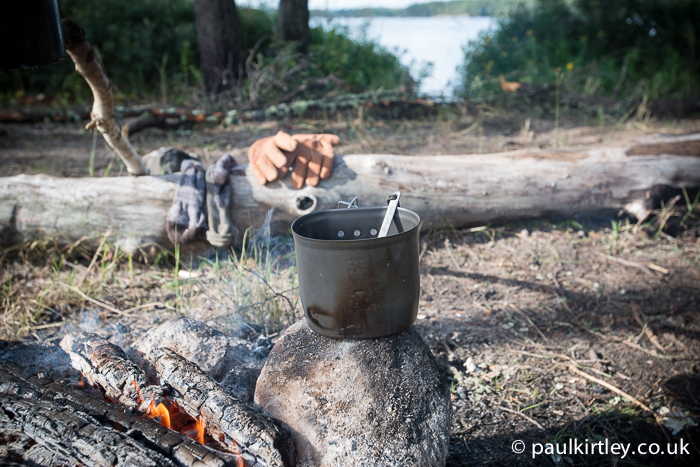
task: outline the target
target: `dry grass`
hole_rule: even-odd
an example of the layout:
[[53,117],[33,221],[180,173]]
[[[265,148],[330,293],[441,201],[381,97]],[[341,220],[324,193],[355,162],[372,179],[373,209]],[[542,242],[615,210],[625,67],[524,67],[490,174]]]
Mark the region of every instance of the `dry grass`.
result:
[[225,331],[236,332],[243,326],[271,335],[300,317],[292,239],[270,239],[269,232],[248,230],[242,248],[204,257],[182,259],[177,251],[165,251],[149,264],[139,263],[110,243],[109,236],[103,237],[98,251],[91,255],[79,245],[60,246],[57,242],[44,241],[23,244],[0,253],[2,324],[0,328],[0,339],[11,340],[33,339],[54,341],[67,332],[77,329],[100,333],[122,343],[130,343],[155,324],[176,316],[189,316],[206,321]]

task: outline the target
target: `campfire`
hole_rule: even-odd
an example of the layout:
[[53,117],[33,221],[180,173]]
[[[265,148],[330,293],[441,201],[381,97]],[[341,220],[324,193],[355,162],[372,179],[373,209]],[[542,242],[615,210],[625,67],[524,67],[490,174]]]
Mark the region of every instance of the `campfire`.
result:
[[[183,346],[199,347],[206,353],[208,341],[226,339],[202,323],[184,318],[155,329],[157,334],[164,327],[173,339],[143,339],[126,351],[95,334],[66,335],[59,345],[69,357],[71,367],[80,372],[80,379],[74,384],[55,381],[40,374],[26,377],[27,369],[0,362],[0,394],[4,416],[0,417],[0,432],[32,433],[37,446],[53,446],[62,462],[77,462],[87,465],[137,465],[280,466],[293,464],[293,448],[286,433],[271,420],[252,409],[236,391],[230,391],[196,364],[167,347],[179,342],[182,355],[190,353]],[[84,438],[85,425],[102,434],[91,441]],[[234,373],[240,373],[238,365],[248,357],[240,356],[228,364]],[[44,429],[47,420],[52,420],[52,429]],[[202,367],[211,370],[204,355]],[[134,462],[135,456],[149,456]],[[153,348],[154,342],[166,346]]]
[[[0,376],[5,386],[0,387],[0,433],[28,434],[38,453],[20,457],[40,465],[69,464],[93,465],[272,466],[357,465],[383,463],[390,465],[445,465],[451,416],[448,392],[429,349],[412,325],[417,316],[419,286],[418,255],[419,215],[399,206],[400,192],[390,196],[388,207],[359,208],[351,201],[346,209],[307,214],[293,223],[299,275],[300,293],[307,320],[292,325],[278,339],[274,348],[257,349],[258,343],[226,336],[195,320],[182,318],[151,329],[126,350],[93,333],[65,334],[59,346],[67,367],[83,378],[75,385],[49,378],[30,368],[0,364]],[[322,276],[332,294],[316,293],[316,276]],[[47,450],[57,453],[56,462],[46,462]],[[324,248],[330,239],[343,247]],[[0,356],[17,364],[23,358]],[[354,240],[342,240],[346,231]]]

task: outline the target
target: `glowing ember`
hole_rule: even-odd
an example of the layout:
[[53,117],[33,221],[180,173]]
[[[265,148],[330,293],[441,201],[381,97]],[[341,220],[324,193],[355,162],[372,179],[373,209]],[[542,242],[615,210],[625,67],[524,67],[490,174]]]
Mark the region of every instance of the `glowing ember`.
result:
[[153,400],[147,411],[149,418],[157,418],[160,424],[168,428],[172,428],[170,421],[170,414],[168,410],[165,405],[161,403],[156,406]]

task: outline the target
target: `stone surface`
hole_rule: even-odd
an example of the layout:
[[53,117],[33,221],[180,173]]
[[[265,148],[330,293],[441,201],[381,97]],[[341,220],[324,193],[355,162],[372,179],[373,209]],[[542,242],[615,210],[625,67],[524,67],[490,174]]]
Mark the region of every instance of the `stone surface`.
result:
[[257,382],[255,400],[264,413],[282,422],[289,430],[296,446],[298,466],[344,466],[353,465],[440,466],[446,463],[452,413],[446,381],[438,370],[433,355],[414,327],[400,334],[369,340],[338,340],[320,336],[310,330],[305,321],[300,321],[289,328],[273,348]]

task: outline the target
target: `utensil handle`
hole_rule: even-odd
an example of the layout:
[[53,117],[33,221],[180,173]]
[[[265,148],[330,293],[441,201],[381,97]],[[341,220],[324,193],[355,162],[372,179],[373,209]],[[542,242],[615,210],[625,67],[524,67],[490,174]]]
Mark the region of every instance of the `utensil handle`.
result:
[[400,191],[396,191],[389,197],[389,201],[388,206],[377,238],[382,238],[387,236],[389,230],[397,209],[399,205],[399,200],[401,195]]

